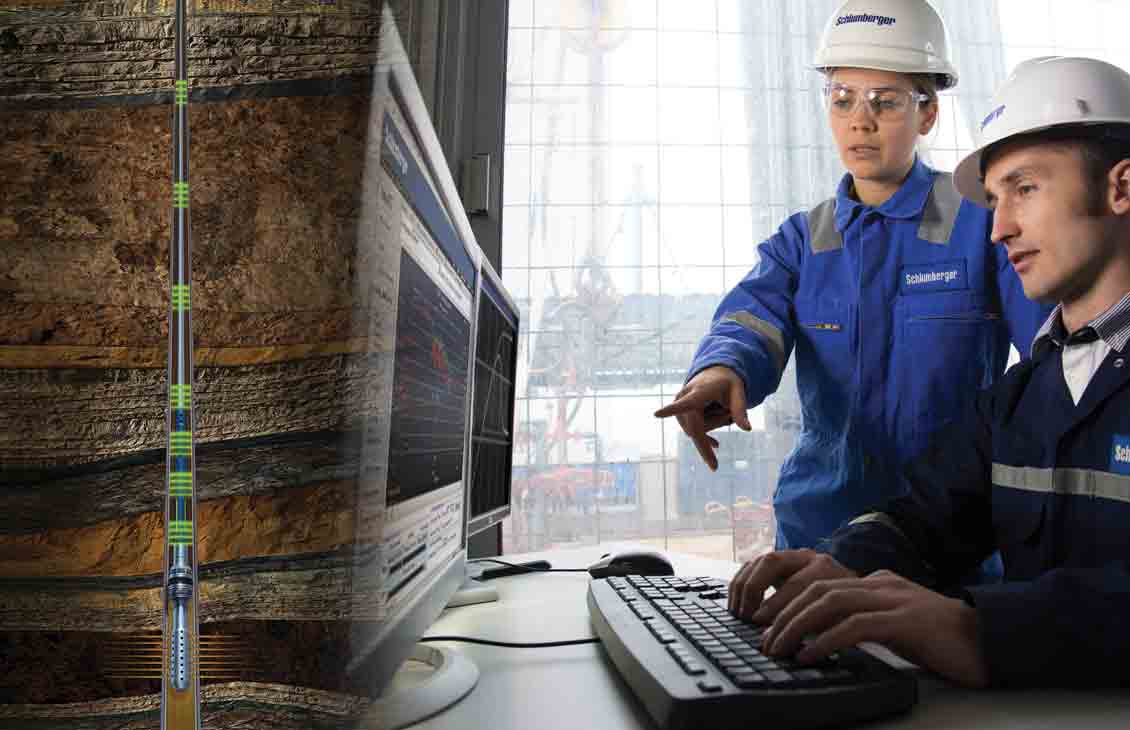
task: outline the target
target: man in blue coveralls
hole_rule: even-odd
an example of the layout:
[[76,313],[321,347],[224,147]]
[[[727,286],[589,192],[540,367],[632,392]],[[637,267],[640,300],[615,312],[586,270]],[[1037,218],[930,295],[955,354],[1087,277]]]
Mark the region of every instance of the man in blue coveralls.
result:
[[991,213],[957,196],[949,175],[932,170],[916,156],[916,141],[934,127],[938,111],[937,90],[955,87],[958,75],[948,59],[948,38],[943,20],[925,0],[849,0],[830,17],[813,65],[826,75],[826,113],[846,173],[834,198],[789,218],[759,249],[760,263],[721,301],[709,332],[700,344],[683,389],[656,416],[675,415],[707,464],[716,469],[715,442],[706,432],[732,422],[749,431],[746,412],[775,390],[794,345],[803,424],[794,450],[782,466],[773,500],[777,549],[811,547],[864,508],[893,495],[897,465],[925,447],[930,434],[956,416],[962,396],[993,383],[1005,370],[1011,341],[1026,356],[1033,336],[1051,309],[1027,299],[1002,247],[990,245]]
[[[813,550],[776,551],[745,565],[730,586],[729,609],[740,617],[773,624],[764,636],[764,651],[809,662],[861,641],[876,641],[954,681],[971,686],[1089,686],[1130,684],[1130,425],[1130,74],[1110,64],[1087,58],[1046,57],[1021,64],[1001,87],[982,126],[980,146],[957,166],[954,183],[964,197],[995,210],[993,239],[1007,254],[1029,297],[1060,302],[1036,335],[1031,359],[1016,365],[992,388],[981,392],[965,416],[932,439],[931,446],[903,469],[906,493],[856,517]],[[957,578],[997,548],[1004,558],[1004,581],[999,584],[956,588]],[[762,600],[771,585],[777,592]]]

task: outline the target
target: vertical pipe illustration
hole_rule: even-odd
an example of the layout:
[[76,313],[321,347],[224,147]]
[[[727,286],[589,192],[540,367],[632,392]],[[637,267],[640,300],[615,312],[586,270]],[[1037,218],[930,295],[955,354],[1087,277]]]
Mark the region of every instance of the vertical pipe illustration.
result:
[[164,623],[165,656],[162,701],[162,730],[200,730],[197,616],[197,576],[194,481],[193,412],[193,358],[191,318],[191,247],[189,220],[189,150],[186,0],[175,0],[175,72],[172,144],[172,237],[170,249],[170,276],[171,290],[169,316],[168,377],[169,387],[167,469]]

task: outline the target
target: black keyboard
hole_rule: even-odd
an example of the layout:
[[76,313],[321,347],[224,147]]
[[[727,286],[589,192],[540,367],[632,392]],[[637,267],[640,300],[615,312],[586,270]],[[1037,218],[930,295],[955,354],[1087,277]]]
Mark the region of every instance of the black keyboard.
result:
[[909,710],[917,700],[917,682],[912,675],[901,672],[858,648],[841,651],[818,665],[804,666],[790,660],[769,658],[760,652],[762,627],[733,618],[725,606],[727,583],[710,578],[624,576],[590,581],[588,600],[591,623],[618,670],[662,730],[697,728],[781,730],[838,726]]

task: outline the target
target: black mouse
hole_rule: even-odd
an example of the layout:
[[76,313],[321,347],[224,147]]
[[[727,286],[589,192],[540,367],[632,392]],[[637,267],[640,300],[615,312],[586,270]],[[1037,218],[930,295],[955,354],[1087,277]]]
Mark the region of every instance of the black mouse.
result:
[[614,553],[608,553],[588,567],[588,571],[593,578],[604,578],[614,576],[638,575],[649,576],[659,576],[674,575],[674,570],[670,562],[661,554],[655,551],[637,550],[631,550]]

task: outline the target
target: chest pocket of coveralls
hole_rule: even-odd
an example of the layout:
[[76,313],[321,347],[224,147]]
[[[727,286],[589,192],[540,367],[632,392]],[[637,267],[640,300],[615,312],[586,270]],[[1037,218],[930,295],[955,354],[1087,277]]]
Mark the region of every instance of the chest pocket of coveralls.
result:
[[995,374],[995,341],[1000,313],[986,307],[986,295],[975,291],[963,290],[902,294],[897,298],[896,315],[898,326],[897,347],[894,367],[897,372],[897,396],[903,410],[911,414],[909,426],[917,449],[927,445],[930,435],[972,402],[978,390],[991,384]]

